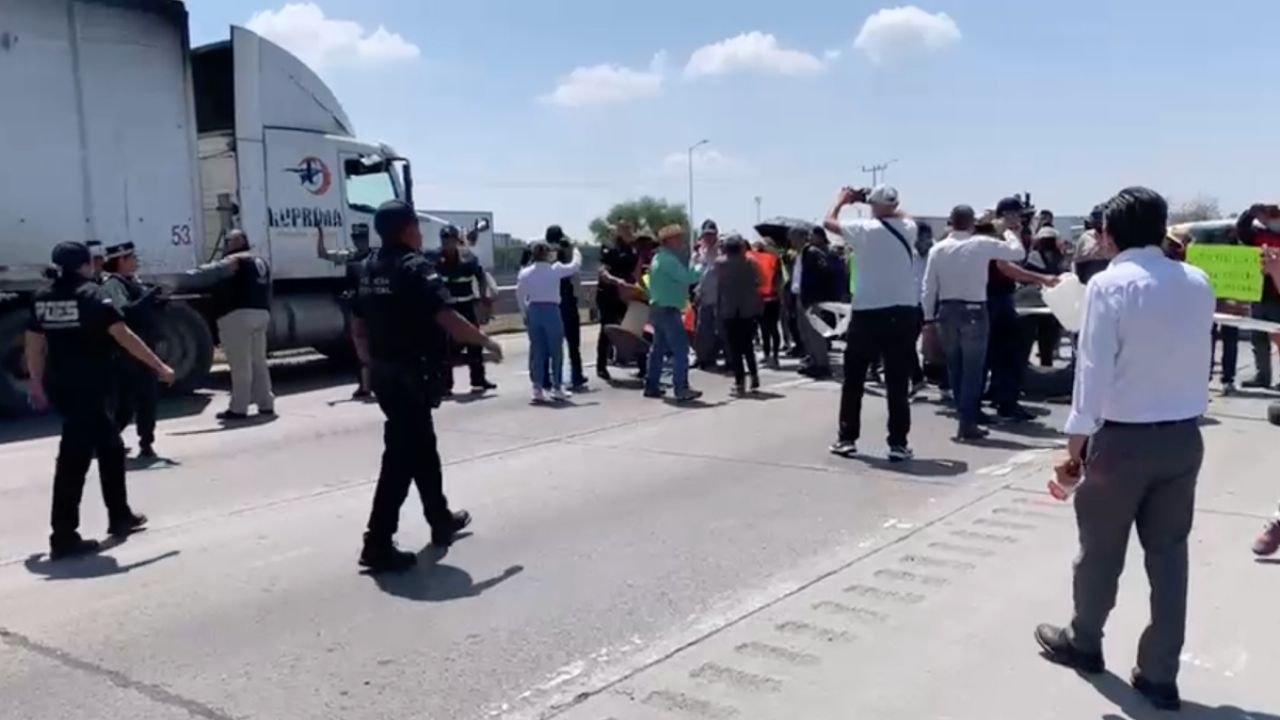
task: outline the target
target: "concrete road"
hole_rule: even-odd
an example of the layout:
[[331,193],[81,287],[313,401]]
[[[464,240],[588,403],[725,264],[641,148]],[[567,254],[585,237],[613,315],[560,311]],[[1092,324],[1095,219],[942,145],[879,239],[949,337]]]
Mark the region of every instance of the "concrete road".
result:
[[[441,558],[430,550],[416,498],[405,505],[401,545],[423,549],[421,567],[405,576],[372,578],[359,574],[356,561],[380,451],[381,419],[376,407],[347,401],[351,387],[299,372],[282,381],[278,421],[221,429],[211,416],[226,403],[222,393],[184,405],[162,424],[158,450],[170,459],[130,474],[133,505],[153,518],[152,529],[97,557],[53,565],[43,557],[55,439],[37,426],[0,429],[21,438],[0,447],[0,719],[171,718],[319,719],[537,717],[560,708],[743,619],[917,527],[1056,446],[1061,409],[1045,408],[1044,423],[996,433],[984,446],[957,446],[949,440],[953,427],[929,396],[915,403],[915,463],[892,467],[874,457],[883,454],[884,402],[868,397],[866,459],[846,462],[830,455],[839,386],[805,381],[790,373],[765,372],[767,391],[759,399],[728,401],[728,379],[695,372],[695,384],[708,392],[705,405],[686,409],[642,398],[636,389],[606,388],[577,397],[571,408],[530,407],[522,340],[510,338],[508,363],[495,370],[498,394],[448,403],[436,416],[450,498],[476,515],[472,534]],[[105,514],[92,481],[82,508],[87,535],[103,532]]]

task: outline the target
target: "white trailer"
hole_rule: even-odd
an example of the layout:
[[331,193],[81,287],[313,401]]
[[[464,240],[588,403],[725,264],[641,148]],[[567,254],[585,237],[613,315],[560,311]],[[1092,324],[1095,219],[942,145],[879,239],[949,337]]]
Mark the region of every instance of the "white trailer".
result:
[[244,28],[232,27],[229,40],[191,50],[184,4],[178,0],[0,0],[0,144],[8,168],[0,177],[0,413],[24,409],[21,352],[22,329],[30,294],[40,286],[52,246],[63,239],[136,244],[145,276],[175,289],[156,349],[178,372],[180,389],[196,387],[209,372],[216,335],[203,288],[190,285],[186,271],[216,256],[223,236],[233,227],[245,230],[256,249],[271,261],[275,283],[270,342],[272,348],[314,347],[327,354],[346,351],[346,319],[337,300],[344,272],[315,254],[317,228],[322,228],[329,248],[351,248],[355,236],[371,234],[374,209],[394,197],[412,199],[410,165],[387,146],[357,140],[352,123],[326,84],[295,56]]

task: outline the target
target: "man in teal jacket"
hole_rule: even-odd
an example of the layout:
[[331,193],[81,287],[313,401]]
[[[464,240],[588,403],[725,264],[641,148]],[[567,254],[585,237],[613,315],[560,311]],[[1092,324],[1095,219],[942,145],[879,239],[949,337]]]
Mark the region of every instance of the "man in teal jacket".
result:
[[649,356],[645,387],[645,397],[662,398],[660,383],[663,364],[669,354],[672,358],[676,402],[691,402],[702,396],[701,392],[690,389],[688,380],[689,358],[689,339],[681,316],[689,301],[690,288],[699,281],[699,275],[678,254],[685,235],[684,227],[670,224],[659,232],[660,248],[655,256],[649,272],[650,320],[653,327],[653,343]]

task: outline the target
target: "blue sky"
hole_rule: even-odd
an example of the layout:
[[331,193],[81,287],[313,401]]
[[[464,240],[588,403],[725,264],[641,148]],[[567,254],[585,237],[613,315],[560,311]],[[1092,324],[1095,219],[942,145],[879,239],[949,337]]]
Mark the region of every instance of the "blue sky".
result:
[[1013,191],[1030,191],[1038,205],[1077,215],[1127,184],[1147,184],[1180,201],[1208,194],[1232,212],[1259,200],[1280,201],[1275,175],[1280,161],[1280,62],[1272,48],[1280,4],[1271,0],[1057,0],[941,0],[907,7],[880,0],[649,0],[640,3],[605,0],[316,0],[291,4],[275,0],[187,0],[195,44],[226,38],[228,25],[250,23],[308,60],[332,86],[363,138],[387,142],[414,161],[421,207],[494,210],[497,228],[528,238],[553,222],[582,237],[590,220],[618,201],[647,193],[685,203],[688,193],[685,148],[706,137],[696,161],[694,214],[746,231],[754,223],[758,195],[765,215],[819,216],[842,184],[867,184],[861,166],[897,158],[887,175],[912,213],[941,214],[958,201],[986,207]]

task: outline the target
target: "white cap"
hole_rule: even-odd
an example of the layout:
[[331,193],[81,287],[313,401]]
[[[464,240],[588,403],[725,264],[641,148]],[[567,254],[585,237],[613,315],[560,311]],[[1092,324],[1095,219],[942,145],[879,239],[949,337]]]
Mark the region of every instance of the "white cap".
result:
[[886,185],[880,185],[873,189],[866,201],[871,204],[897,205],[899,202],[899,194],[896,188]]

